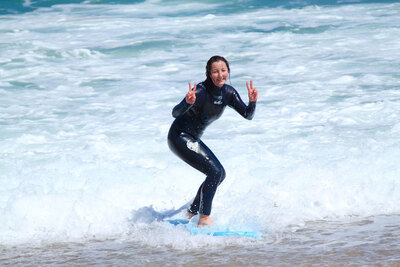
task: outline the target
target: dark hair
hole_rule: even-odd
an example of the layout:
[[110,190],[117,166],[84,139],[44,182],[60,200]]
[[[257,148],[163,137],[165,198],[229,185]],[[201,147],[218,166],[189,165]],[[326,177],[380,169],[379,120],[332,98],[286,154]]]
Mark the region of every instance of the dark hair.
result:
[[212,65],[214,62],[223,61],[226,65],[228,69],[229,74],[230,73],[230,69],[228,61],[223,57],[217,55],[212,57],[208,60],[206,67],[206,75],[208,79],[211,79],[211,69]]

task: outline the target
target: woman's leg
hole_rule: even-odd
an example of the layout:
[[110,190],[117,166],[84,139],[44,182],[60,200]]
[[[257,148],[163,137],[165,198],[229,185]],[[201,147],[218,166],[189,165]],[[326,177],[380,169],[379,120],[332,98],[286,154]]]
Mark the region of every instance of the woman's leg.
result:
[[170,135],[168,139],[168,143],[171,150],[187,163],[206,175],[206,179],[201,185],[189,210],[193,214],[197,214],[198,211],[202,215],[210,215],[212,206],[212,202],[218,185],[225,179],[225,170],[219,161],[213,153],[200,139],[196,139],[189,135],[182,132],[181,134],[172,136]]

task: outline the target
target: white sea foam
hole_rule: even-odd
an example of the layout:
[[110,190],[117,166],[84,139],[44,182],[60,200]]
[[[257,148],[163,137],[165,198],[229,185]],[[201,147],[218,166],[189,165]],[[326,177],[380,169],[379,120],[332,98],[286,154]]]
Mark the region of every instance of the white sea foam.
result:
[[[40,240],[63,240],[116,237],[134,238],[152,246],[165,245],[183,248],[208,245],[210,241],[207,237],[186,238],[182,229],[165,230],[165,225],[158,223],[135,223],[132,219],[138,209],[151,206],[156,213],[178,208],[193,198],[204,176],[191,168],[169,151],[165,140],[172,120],[171,109],[185,96],[188,81],[199,83],[204,77],[206,59],[220,53],[230,59],[232,84],[247,102],[245,82],[252,78],[259,92],[256,116],[249,122],[228,107],[223,117],[208,128],[203,139],[219,158],[228,174],[217,193],[213,209],[214,220],[219,224],[256,229],[266,233],[280,232],[289,225],[299,225],[311,220],[400,213],[400,182],[398,168],[400,164],[399,134],[400,82],[397,68],[400,64],[398,24],[399,4],[351,5],[294,9],[262,9],[223,14],[212,13],[216,5],[188,3],[172,11],[169,3],[148,1],[133,5],[60,5],[24,14],[4,16],[0,29],[8,32],[1,35],[0,70],[1,77],[0,102],[0,243]],[[217,245],[249,241],[212,240]],[[202,16],[191,16],[193,9],[202,11]]]

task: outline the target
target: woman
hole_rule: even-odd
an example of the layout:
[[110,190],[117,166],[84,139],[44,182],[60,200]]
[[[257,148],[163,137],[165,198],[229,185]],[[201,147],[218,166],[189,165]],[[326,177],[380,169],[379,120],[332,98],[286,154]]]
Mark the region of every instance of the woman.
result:
[[168,144],[171,150],[184,161],[193,167],[206,175],[206,179],[201,185],[193,202],[187,212],[189,219],[199,213],[201,214],[198,222],[198,227],[205,226],[211,224],[210,213],[211,213],[212,201],[218,186],[225,178],[225,170],[217,158],[213,153],[200,139],[206,127],[221,116],[224,110],[227,105],[233,108],[245,118],[251,120],[254,115],[258,93],[252,82],[246,83],[250,102],[248,106],[242,101],[237,91],[231,86],[225,84],[229,76],[230,72],[229,64],[227,60],[220,56],[213,56],[207,61],[206,72],[207,79],[192,88],[189,81],[189,91],[184,99],[173,109],[172,114],[176,119],[173,122],[168,135]]

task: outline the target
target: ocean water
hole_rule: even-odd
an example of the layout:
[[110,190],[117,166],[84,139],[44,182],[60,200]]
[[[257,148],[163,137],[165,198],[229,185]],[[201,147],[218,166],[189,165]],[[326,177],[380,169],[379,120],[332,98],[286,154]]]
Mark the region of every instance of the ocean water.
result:
[[[321,264],[400,265],[400,255],[400,108],[400,1],[394,1],[215,1],[198,1],[150,0],[146,1],[100,0],[78,1],[32,0],[18,1],[2,0],[0,7],[0,265],[140,265],[144,266],[207,265],[234,266]],[[216,225],[261,232],[260,238],[193,236],[183,229],[158,221],[166,215],[178,210],[192,199],[204,176],[185,164],[168,149],[166,138],[172,120],[171,109],[186,95],[188,82],[204,81],[206,60],[213,55],[224,55],[231,64],[230,82],[247,102],[246,81],[252,79],[260,95],[253,121],[246,121],[230,108],[208,128],[202,139],[215,153],[226,169],[227,177],[218,190],[214,200],[212,217]]]

